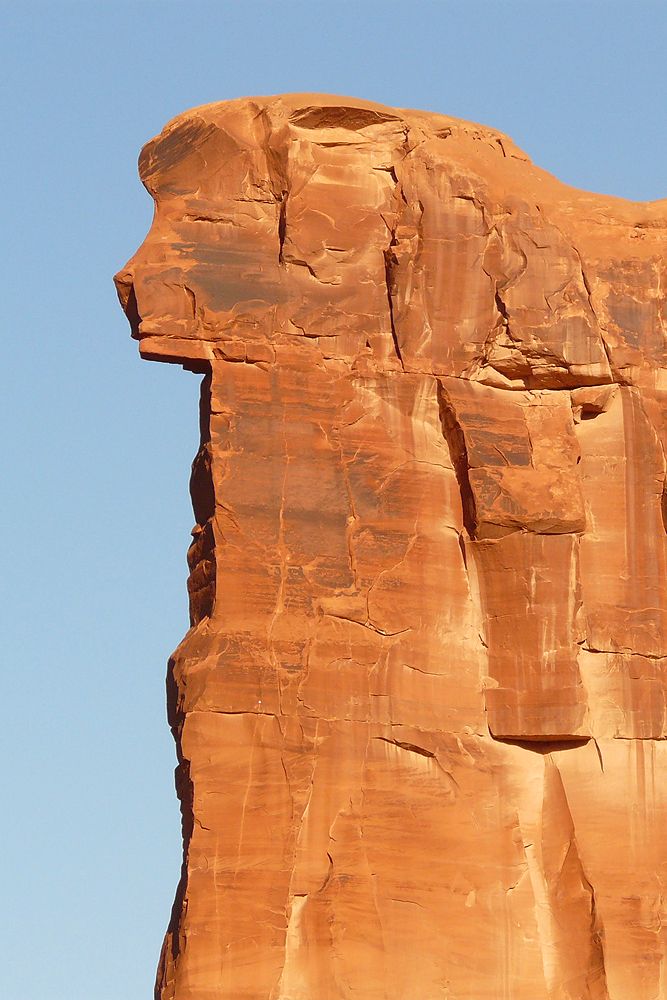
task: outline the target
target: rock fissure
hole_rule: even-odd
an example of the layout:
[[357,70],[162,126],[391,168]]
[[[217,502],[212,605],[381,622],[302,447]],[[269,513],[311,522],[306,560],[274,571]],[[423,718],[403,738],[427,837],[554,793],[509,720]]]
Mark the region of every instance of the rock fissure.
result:
[[460,494],[464,526],[470,539],[475,539],[477,527],[477,519],[476,502],[470,482],[470,469],[465,437],[454,406],[450,397],[439,380],[437,387],[440,423],[443,435],[447,444],[456,475]]

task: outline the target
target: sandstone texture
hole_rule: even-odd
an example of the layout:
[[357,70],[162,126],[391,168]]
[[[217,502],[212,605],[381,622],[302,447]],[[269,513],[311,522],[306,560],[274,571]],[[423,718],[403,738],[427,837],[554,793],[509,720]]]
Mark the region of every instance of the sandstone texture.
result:
[[538,168],[502,134],[456,119],[336,97],[302,94],[210,104],[177,117],[141,153],[140,173],[157,206],[150,234],[115,282],[142,356],[202,372],[201,443],[190,479],[196,522],[189,551],[191,628],[169,663],[167,708],[178,751],[177,787],[183,816],[184,866],[158,971],[157,1000],[660,1000],[667,997],[665,885],[667,877],[667,494],[667,201],[643,205],[573,190]]

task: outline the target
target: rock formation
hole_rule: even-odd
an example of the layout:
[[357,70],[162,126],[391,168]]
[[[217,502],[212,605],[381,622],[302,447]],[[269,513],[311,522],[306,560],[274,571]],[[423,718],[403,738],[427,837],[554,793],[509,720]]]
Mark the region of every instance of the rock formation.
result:
[[504,136],[488,128],[433,114],[320,95],[292,95],[207,105],[175,118],[141,153],[140,174],[157,207],[149,237],[115,280],[142,356],[201,372],[201,444],[190,479],[196,523],[189,553],[191,628],[169,663],[167,708],[178,750],[184,847],[182,875],[158,971],[158,1000],[653,1000],[667,997],[665,885],[667,853],[667,516],[665,448],[667,444],[667,202],[640,204],[573,190],[536,167]]

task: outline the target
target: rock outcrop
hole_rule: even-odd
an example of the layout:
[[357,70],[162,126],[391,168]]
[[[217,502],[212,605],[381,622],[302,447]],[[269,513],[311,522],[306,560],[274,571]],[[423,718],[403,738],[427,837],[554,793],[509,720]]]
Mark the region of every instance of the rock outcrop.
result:
[[191,628],[169,663],[167,708],[178,750],[184,846],[182,875],[159,967],[158,1000],[649,1000],[667,997],[665,885],[667,854],[667,496],[667,203],[632,203],[570,189],[537,167],[501,133],[453,118],[322,95],[292,95],[207,105],[176,118],[142,151],[139,172],[157,207],[150,235],[115,281],[142,356],[201,372],[201,444],[190,479],[196,522],[189,552]]

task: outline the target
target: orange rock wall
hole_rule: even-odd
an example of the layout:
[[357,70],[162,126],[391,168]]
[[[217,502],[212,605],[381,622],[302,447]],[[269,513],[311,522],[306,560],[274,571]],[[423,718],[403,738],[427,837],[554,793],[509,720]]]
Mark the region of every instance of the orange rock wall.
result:
[[316,94],[207,105],[174,119],[141,153],[140,173],[157,206],[150,234],[115,282],[143,356],[202,371],[201,446],[190,479],[196,523],[189,553],[191,628],[169,663],[168,704],[179,757],[177,784],[183,816],[185,862],[155,985],[159,1000],[665,1000],[665,905],[667,790],[667,537],[665,526],[667,203],[637,204],[575,191],[538,169],[502,134],[455,119]]

